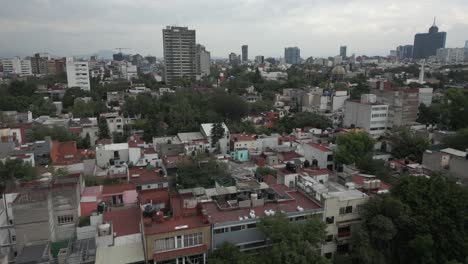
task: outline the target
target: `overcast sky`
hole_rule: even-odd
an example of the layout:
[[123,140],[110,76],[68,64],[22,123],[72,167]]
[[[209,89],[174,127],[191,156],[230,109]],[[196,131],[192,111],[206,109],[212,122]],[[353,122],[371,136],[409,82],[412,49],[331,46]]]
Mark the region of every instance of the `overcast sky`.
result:
[[30,55],[36,52],[48,52],[57,56],[91,54],[101,50],[111,50],[116,47],[124,47],[133,48],[125,52],[162,56],[162,29],[167,25],[187,26],[192,29],[196,29],[197,42],[203,44],[216,57],[226,57],[231,52],[240,53],[242,44],[249,44],[249,58],[259,55],[279,57],[284,55],[284,46],[299,46],[303,59],[312,56],[333,56],[339,54],[339,45],[348,45],[348,54],[387,55],[388,51],[401,44],[412,44],[415,32],[426,32],[432,23],[433,17],[437,15],[437,24],[440,30],[448,32],[447,47],[462,47],[468,38],[468,0],[278,0],[98,0],[0,0],[0,56]]

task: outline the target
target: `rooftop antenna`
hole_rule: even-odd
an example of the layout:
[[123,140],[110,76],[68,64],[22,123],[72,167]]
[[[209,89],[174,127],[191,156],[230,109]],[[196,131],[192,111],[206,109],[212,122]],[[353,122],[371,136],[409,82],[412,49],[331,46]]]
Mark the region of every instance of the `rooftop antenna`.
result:
[[434,27],[436,24],[436,17],[434,17],[433,24]]

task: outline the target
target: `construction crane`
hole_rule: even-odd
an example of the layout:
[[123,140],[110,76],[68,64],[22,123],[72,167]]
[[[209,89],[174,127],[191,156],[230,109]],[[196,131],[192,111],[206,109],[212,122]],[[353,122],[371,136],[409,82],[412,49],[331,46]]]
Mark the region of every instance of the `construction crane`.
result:
[[132,49],[130,48],[125,48],[119,47],[117,48],[113,48],[120,51],[118,52],[121,53],[122,53],[122,50],[125,49]]

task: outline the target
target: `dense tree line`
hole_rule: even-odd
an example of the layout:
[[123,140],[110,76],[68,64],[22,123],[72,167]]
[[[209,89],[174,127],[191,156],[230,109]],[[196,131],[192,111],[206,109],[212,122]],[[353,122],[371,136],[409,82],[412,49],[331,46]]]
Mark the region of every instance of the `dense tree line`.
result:
[[468,263],[468,190],[446,177],[437,175],[430,178],[409,176],[405,177],[392,189],[390,194],[380,195],[370,200],[360,211],[363,221],[360,228],[353,230],[353,248],[351,255],[353,263],[374,264],[415,263],[441,263],[445,264],[452,263]]
[[4,161],[0,161],[0,189],[3,190],[10,183],[16,181],[28,181],[32,180],[38,176],[36,169],[29,164],[22,161],[18,159],[7,159]]

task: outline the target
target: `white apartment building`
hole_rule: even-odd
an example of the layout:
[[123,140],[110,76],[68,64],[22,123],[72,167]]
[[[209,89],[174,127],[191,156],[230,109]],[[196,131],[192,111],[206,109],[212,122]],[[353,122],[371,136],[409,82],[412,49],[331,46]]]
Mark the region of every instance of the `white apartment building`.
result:
[[454,63],[461,62],[465,60],[465,49],[463,48],[441,48],[437,50],[436,57],[438,61],[445,63]]
[[121,77],[122,79],[131,80],[138,77],[137,66],[132,64],[131,62],[122,62],[119,67],[120,69]]
[[344,117],[343,124],[345,127],[349,127],[353,126],[365,129],[372,137],[377,138],[385,133],[387,129],[388,125],[388,105],[379,103],[376,103],[376,95],[370,94],[365,94],[361,96],[361,101],[346,101],[345,104]]
[[208,76],[210,73],[211,57],[210,52],[206,50],[206,49],[203,45],[197,44],[196,49],[196,67],[197,79],[199,79],[204,76]]
[[19,57],[14,57],[16,58],[8,59],[4,59],[2,60],[3,70],[4,73],[12,74],[25,75],[32,75],[32,71],[31,60],[27,59],[22,59]]
[[66,67],[68,87],[79,87],[83,90],[90,91],[90,85],[89,66],[87,61],[75,61],[73,57],[66,57]]
[[344,186],[328,180],[328,176],[319,180],[309,176],[302,176],[298,178],[297,185],[298,189],[305,193],[310,197],[318,201],[323,206],[324,210],[323,219],[326,225],[326,229],[327,235],[321,249],[322,255],[330,259],[336,254],[344,254],[350,251],[350,241],[353,227],[361,221],[359,213],[360,207],[368,201],[369,196],[355,188],[353,183],[348,183]]

